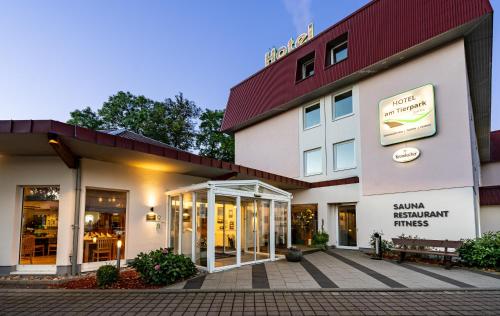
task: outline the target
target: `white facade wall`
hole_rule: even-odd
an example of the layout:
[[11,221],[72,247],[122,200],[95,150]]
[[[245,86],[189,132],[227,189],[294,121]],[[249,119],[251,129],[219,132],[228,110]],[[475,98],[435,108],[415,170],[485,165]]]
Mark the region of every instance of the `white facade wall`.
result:
[[337,235],[336,215],[338,205],[353,204],[359,203],[360,195],[359,191],[360,187],[359,184],[348,184],[350,185],[334,186],[317,188],[313,189],[292,191],[293,197],[292,204],[318,204],[318,229],[321,229],[322,222],[324,224],[324,228],[329,234],[329,245],[337,245],[338,240]]
[[491,232],[496,232],[500,231],[500,205],[493,205],[489,206],[481,206],[480,210],[481,220],[481,229],[482,233]]
[[[282,115],[266,120],[266,126],[288,124],[291,130],[298,128],[299,179],[314,182],[359,176],[361,183],[294,191],[293,204],[318,203],[318,226],[324,220],[326,228],[330,234],[330,243],[335,245],[337,241],[337,206],[356,203],[358,247],[369,247],[369,235],[376,231],[382,231],[386,239],[403,234],[417,235],[424,238],[455,239],[474,237],[480,232],[477,193],[479,163],[470,101],[464,44],[463,40],[458,40],[445,46],[367,78],[350,86],[332,92],[301,106],[288,111],[299,117],[295,127],[290,121],[280,121]],[[435,91],[437,131],[435,136],[387,146],[380,145],[378,102],[383,99],[426,84],[433,84]],[[422,202],[425,208],[415,211],[448,211],[448,218],[426,218],[428,227],[397,227],[394,222],[394,204]],[[340,171],[333,171],[333,144],[355,138],[356,168]],[[332,120],[333,95],[352,89],[354,114],[338,120]],[[304,151],[322,147],[323,163],[323,174],[304,177]],[[308,129],[303,129],[303,116],[304,108],[319,102],[321,107],[321,125]],[[404,147],[417,147],[422,155],[410,163],[397,163],[392,160],[393,152]],[[244,148],[251,142],[260,142],[256,139],[243,139],[236,137],[237,147]],[[260,143],[260,152],[273,153],[273,144]],[[486,177],[483,171],[483,184],[492,182],[496,176],[489,173]],[[267,163],[279,167],[281,160],[273,159]],[[261,122],[250,127],[257,131],[261,126]],[[252,161],[247,161],[248,166],[258,168]],[[235,134],[245,133],[246,129]],[[289,155],[293,156],[294,152],[290,150]],[[240,153],[236,151],[237,161]]]
[[235,163],[245,166],[249,166],[257,169],[293,178],[299,177],[299,145],[298,136],[299,130],[297,123],[299,115],[297,109],[285,112],[277,117],[260,123],[235,133]]
[[19,249],[22,214],[22,186],[39,185],[60,185],[60,191],[58,226],[58,247],[56,259],[58,266],[70,266],[70,261],[72,233],[71,225],[73,225],[75,204],[75,181],[76,175],[74,171],[70,169],[57,157],[17,157],[1,156],[0,161],[0,212],[2,220],[0,224],[0,267],[11,267],[17,265],[19,257]]
[[[473,188],[469,187],[456,188],[388,194],[363,196],[357,206],[358,247],[368,248],[370,235],[375,232],[382,232],[384,239],[394,238],[402,234],[416,236],[427,239],[443,239],[456,240],[475,237],[475,216],[474,212],[475,202]],[[447,217],[413,218],[401,219],[395,218],[394,213],[406,211],[448,211]],[[428,226],[412,227],[405,227],[397,226],[393,223],[400,220],[410,221],[417,220],[428,220]],[[394,205],[402,203],[422,203],[425,208],[421,209],[412,209],[394,210]]]
[[495,186],[500,185],[500,161],[498,162],[492,162],[484,164],[481,165],[481,186]]
[[[87,159],[82,159],[82,185],[80,226],[84,226],[85,196],[86,188],[126,191],[127,195],[126,222],[125,259],[133,259],[139,252],[143,252],[166,246],[167,226],[167,199],[165,192],[176,188],[207,181],[203,178],[195,177],[133,167]],[[145,216],[150,207],[154,207],[155,212],[161,216],[160,230],[156,228],[156,222],[145,222]],[[80,235],[79,259],[77,263],[82,263],[83,249],[83,229]],[[93,264],[87,264],[91,269]]]
[[[299,131],[299,164],[300,174],[299,179],[312,182],[359,176],[360,157],[359,126],[359,92],[358,87],[354,85],[335,91],[330,94],[308,103],[303,106],[290,111],[297,111],[299,119],[298,123]],[[334,171],[334,156],[333,145],[341,142],[354,140],[355,144],[356,167],[350,169]],[[322,173],[318,175],[305,176],[304,152],[316,148],[321,148],[322,152]],[[353,114],[337,119],[333,118],[334,97],[347,91],[352,91],[352,98]],[[320,103],[321,124],[312,128],[304,129],[304,111],[308,106]]]
[[[169,173],[86,159],[81,160],[81,187],[80,230],[78,256],[78,264],[82,264],[83,244],[83,235],[85,204],[85,193],[87,188],[127,191],[126,222],[125,259],[132,259],[140,252],[166,246],[166,197],[165,192],[172,189],[205,181],[205,178]],[[76,171],[67,167],[58,157],[16,157],[2,156],[0,160],[0,209],[2,220],[0,224],[0,270],[5,273],[17,265],[19,258],[19,246],[22,211],[22,186],[41,185],[60,185],[60,193],[58,223],[58,242],[56,266],[67,272],[71,264],[70,257],[72,250],[73,230],[75,203],[75,187]],[[145,222],[145,216],[152,205],[162,220],[160,229],[156,229],[156,223]],[[92,264],[85,264],[81,269],[92,268]]]

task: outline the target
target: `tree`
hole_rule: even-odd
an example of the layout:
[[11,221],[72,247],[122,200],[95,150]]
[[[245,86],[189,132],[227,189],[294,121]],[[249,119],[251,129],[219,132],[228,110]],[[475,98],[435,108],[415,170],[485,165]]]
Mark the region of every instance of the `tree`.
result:
[[71,119],[67,122],[80,126],[95,129],[126,129],[162,142],[168,145],[184,150],[188,150],[192,148],[195,142],[196,128],[196,121],[200,115],[201,109],[193,102],[185,98],[181,92],[175,96],[173,100],[169,98],[162,102],[152,100],[141,95],[137,97],[129,92],[120,91],[116,94],[111,96],[104,102],[101,108],[94,112],[88,107],[82,110],[76,110],[70,113]]
[[214,110],[206,109],[201,115],[199,129],[196,139],[196,144],[199,149],[199,154],[201,155],[232,162],[234,161],[234,138],[232,135],[228,135],[221,132],[220,129],[224,115],[224,110]]
[[169,138],[168,140],[171,145],[177,148],[187,150],[193,147],[195,143],[196,131],[196,119],[200,116],[201,110],[200,108],[196,106],[194,102],[184,98],[182,93],[178,93],[173,100],[169,98],[165,100],[165,119],[166,117],[164,128],[165,128]]
[[87,107],[82,110],[75,110],[70,113],[71,119],[67,121],[70,124],[76,125],[87,128],[94,129],[94,130],[102,128],[103,123],[100,118],[90,107]]

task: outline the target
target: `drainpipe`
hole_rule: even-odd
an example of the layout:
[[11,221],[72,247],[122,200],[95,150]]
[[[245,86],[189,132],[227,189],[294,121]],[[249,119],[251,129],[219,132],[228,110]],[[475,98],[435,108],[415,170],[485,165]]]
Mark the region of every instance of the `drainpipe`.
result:
[[74,218],[74,222],[72,226],[73,232],[73,243],[71,261],[71,274],[75,276],[78,272],[77,265],[77,259],[79,236],[80,210],[81,188],[81,164],[79,159],[77,165],[76,172],[75,195],[75,203]]

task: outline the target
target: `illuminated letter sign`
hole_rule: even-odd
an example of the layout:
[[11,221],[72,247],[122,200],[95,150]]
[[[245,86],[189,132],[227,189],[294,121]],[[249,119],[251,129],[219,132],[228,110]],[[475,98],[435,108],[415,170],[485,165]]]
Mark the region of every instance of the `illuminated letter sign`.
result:
[[434,135],[436,132],[434,91],[432,84],[423,86],[380,101],[379,104],[379,119],[380,141],[383,146],[404,142]]
[[282,46],[278,49],[274,48],[269,51],[265,53],[265,66],[266,66],[285,56],[296,48],[300,47],[302,45],[314,37],[314,30],[312,22],[308,27],[307,33],[304,33],[298,36],[295,41],[291,37],[286,46]]

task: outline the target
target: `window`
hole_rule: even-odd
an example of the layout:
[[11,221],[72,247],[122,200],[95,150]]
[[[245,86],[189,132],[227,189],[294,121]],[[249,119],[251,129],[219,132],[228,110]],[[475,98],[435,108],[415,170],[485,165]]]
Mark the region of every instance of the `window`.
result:
[[170,203],[170,215],[169,219],[170,223],[170,248],[173,248],[174,253],[179,254],[179,239],[178,241],[179,235],[179,223],[180,201],[180,196],[172,196]]
[[193,195],[191,192],[182,195],[182,223],[181,227],[182,231],[181,240],[181,253],[189,257],[192,257],[192,239],[193,227],[192,223],[193,207]]
[[286,250],[288,245],[287,241],[288,231],[288,224],[287,226],[288,218],[288,203],[284,202],[275,202],[275,249],[278,250]]
[[348,49],[347,32],[327,44],[327,55],[326,53],[327,58],[326,65],[329,66],[340,62],[348,58]]
[[19,264],[24,265],[33,264],[52,265],[56,264],[56,258],[58,246],[57,239],[59,204],[59,196],[60,190],[58,186],[31,186],[23,188],[22,217]]
[[207,199],[207,191],[197,191],[196,194],[196,231],[195,254],[195,263],[200,266],[207,267],[207,210],[208,206]]
[[335,119],[346,116],[353,113],[352,100],[352,91],[348,91],[348,92],[343,93],[334,97],[334,108],[332,111],[333,115],[333,119]]
[[355,158],[354,143],[354,139],[349,141],[342,142],[333,145],[334,155],[334,170],[338,171],[339,170],[343,170],[353,168],[356,166]]
[[322,165],[321,148],[316,148],[318,149],[315,149],[304,152],[304,170],[305,176],[315,175],[323,173],[322,172]]
[[102,190],[90,189],[86,189],[83,247],[84,248],[83,259],[83,263],[92,262],[116,260],[117,252],[117,242],[119,238],[122,243],[120,258],[124,260],[125,238],[126,208],[126,192]]
[[296,80],[299,81],[307,78],[313,75],[314,75],[314,61],[315,53],[313,52],[298,60],[297,65],[297,69]]
[[320,124],[320,105],[319,103],[305,108],[304,111],[304,129],[306,129],[311,128]]

